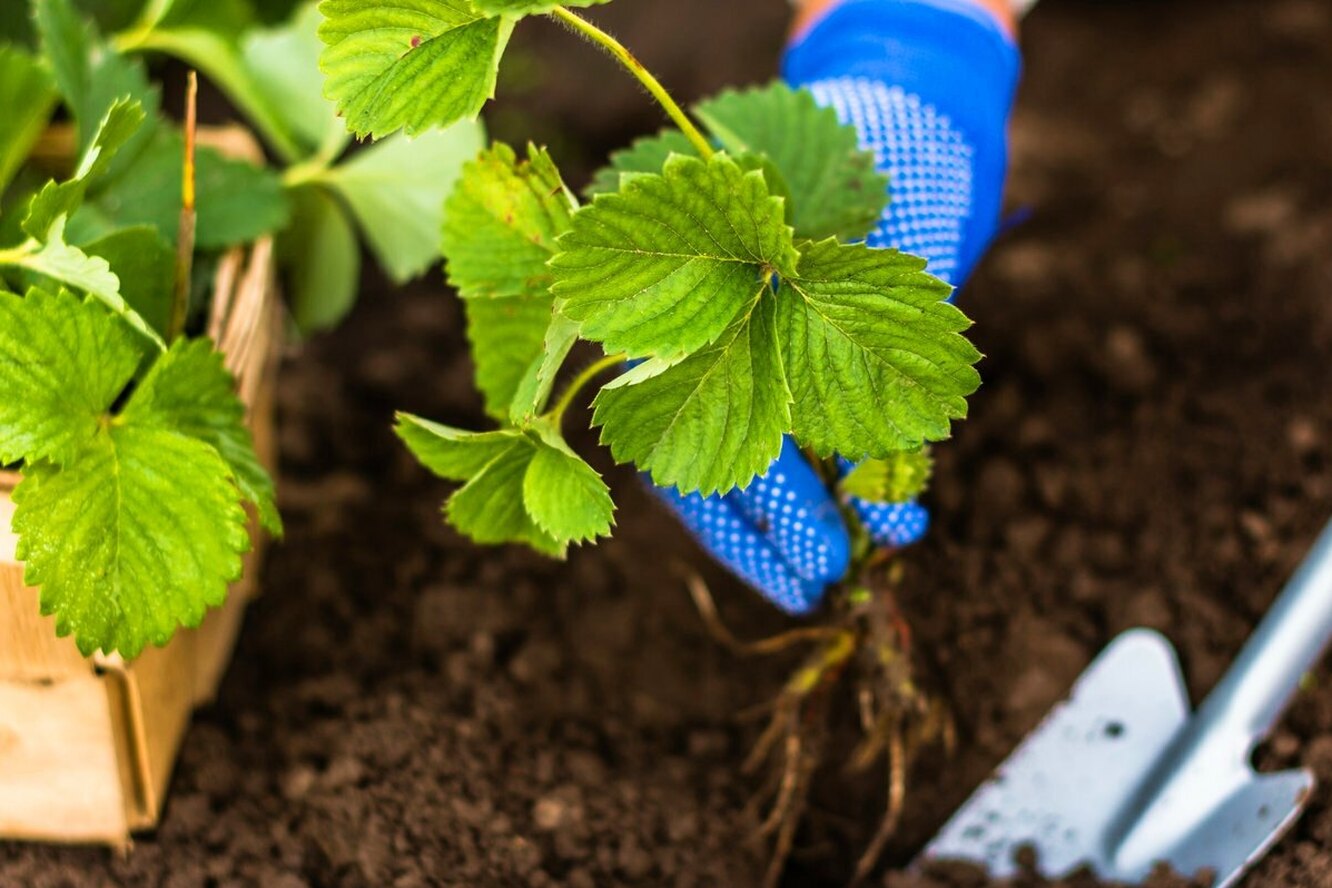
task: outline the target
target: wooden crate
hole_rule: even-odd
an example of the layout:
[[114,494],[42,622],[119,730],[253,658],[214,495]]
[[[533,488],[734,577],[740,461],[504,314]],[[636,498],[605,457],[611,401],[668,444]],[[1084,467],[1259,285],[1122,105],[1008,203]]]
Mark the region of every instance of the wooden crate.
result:
[[[212,698],[231,656],[247,602],[255,593],[263,540],[252,520],[255,549],[246,557],[244,578],[232,587],[226,605],[210,613],[198,630],[182,631],[164,648],[150,648],[129,664],[116,655],[82,658],[71,638],[56,638],[53,618],[40,617],[37,591],[25,586],[10,527],[14,508],[10,496],[19,476],[0,472],[0,838],[129,846],[131,832],[156,826],[179,747],[194,708]],[[236,374],[261,459],[274,468],[273,379],[279,324],[271,238],[226,256],[219,269],[210,331]]]

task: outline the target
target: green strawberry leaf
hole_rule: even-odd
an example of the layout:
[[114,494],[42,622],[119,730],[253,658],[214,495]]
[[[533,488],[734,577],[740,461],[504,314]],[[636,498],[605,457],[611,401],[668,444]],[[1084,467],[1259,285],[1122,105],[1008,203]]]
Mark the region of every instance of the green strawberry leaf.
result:
[[854,461],[920,448],[925,442],[949,437],[951,420],[966,416],[966,397],[979,388],[980,378],[973,366],[982,356],[961,333],[971,325],[962,312],[947,302],[949,286],[924,272],[925,261],[899,252],[826,241],[806,246],[796,275],[784,278],[778,295],[776,326],[782,345],[782,359],[794,398],[792,413],[794,436],[821,456],[841,455]]
[[132,333],[123,325],[110,322],[105,310],[95,303],[83,301],[67,291],[50,292],[34,287],[25,299],[13,294],[0,294],[0,388],[6,395],[0,399],[0,464],[13,464],[25,459],[63,465],[73,460],[80,449],[97,434],[106,409],[123,393],[144,355]]
[[529,145],[527,160],[519,161],[511,147],[499,142],[467,165],[445,206],[442,242],[449,280],[465,300],[481,297],[546,297],[553,278],[547,264],[556,251],[556,240],[570,230],[577,204],[565,187],[556,166],[545,150]]
[[280,528],[272,502],[272,485],[256,460],[231,378],[208,343],[180,341],[154,364],[121,413],[113,413],[142,357],[122,323],[99,306],[63,291],[52,294],[35,288],[24,299],[0,294],[0,384],[18,395],[0,405],[0,450],[24,461],[23,479],[13,496],[18,507],[13,522],[27,582],[40,588],[42,613],[55,615],[58,634],[72,634],[84,654],[100,649],[133,657],[148,643],[165,644],[179,626],[197,626],[207,609],[224,601],[228,583],[240,576],[242,554],[251,546],[241,499],[253,499],[268,526]]
[[500,419],[507,417],[530,366],[544,356],[546,333],[552,322],[553,303],[549,296],[533,298],[515,296],[486,299],[467,299],[464,304],[467,321],[467,332],[476,369],[475,380],[484,397],[486,410],[493,417]]
[[84,291],[103,303],[160,348],[165,348],[165,343],[160,334],[126,302],[120,291],[120,279],[111,270],[109,262],[100,256],[91,256],[66,242],[64,238],[65,217],[61,215],[47,231],[45,243],[31,240],[17,248],[0,252],[0,265],[9,265],[61,284]]
[[[200,147],[196,156],[196,245],[199,250],[213,250],[250,242],[286,226],[291,211],[280,178],[271,170],[240,160],[226,158],[211,148]],[[84,239],[102,237],[120,227],[149,224],[174,245],[177,234],[182,198],[183,137],[177,128],[162,126],[135,160],[123,173],[90,190],[89,201],[70,223]]]
[[164,336],[167,332],[174,294],[176,256],[174,247],[153,228],[146,226],[134,226],[121,229],[85,245],[82,249],[90,256],[105,260],[119,281],[121,294],[128,306],[141,316],[152,329]]
[[580,324],[582,337],[603,343],[608,352],[676,361],[718,339],[736,318],[753,309],[773,274],[793,274],[799,257],[784,218],[783,200],[773,197],[761,171],[746,172],[733,159],[721,154],[707,161],[676,155],[667,160],[662,173],[629,179],[619,193],[601,195],[575,216],[572,230],[559,240],[560,252],[550,262],[556,278],[551,291],[561,300],[561,311]]
[[81,206],[89,186],[106,172],[117,151],[138,131],[145,119],[143,108],[137,101],[125,99],[114,103],[102,119],[96,134],[83,153],[75,174],[68,180],[61,182],[50,182],[33,198],[22,227],[30,237],[40,241],[46,240],[51,229],[59,223],[63,232],[63,221]]
[[511,404],[509,419],[515,425],[526,424],[545,407],[554,385],[557,374],[578,339],[578,325],[556,310],[545,333],[541,351],[530,363],[519,384]]
[[351,209],[379,263],[398,284],[424,273],[439,257],[439,233],[445,218],[444,202],[462,173],[464,166],[484,145],[484,130],[478,122],[464,120],[443,130],[427,132],[411,139],[399,133],[369,147],[319,177],[319,181],[336,191]]
[[[464,431],[400,413],[396,432],[426,468],[447,479],[466,482],[447,502],[445,512],[450,524],[476,542],[486,544],[523,543],[553,557],[564,557],[568,545],[609,533],[613,508],[604,481],[563,443],[553,429],[527,430],[511,429],[481,433]],[[562,502],[552,502],[552,495],[564,498]]]
[[133,658],[149,643],[165,645],[179,626],[197,627],[208,609],[224,602],[228,584],[242,574],[241,556],[249,547],[246,519],[225,461],[206,443],[165,429],[110,425],[99,429],[67,467],[31,462],[13,496],[17,507],[12,526],[19,537],[17,555],[25,564],[25,582],[40,588],[42,614],[55,615],[57,635],[72,635],[85,656],[99,649]]
[[879,223],[888,200],[888,179],[878,171],[874,154],[860,148],[855,128],[841,124],[834,109],[819,106],[811,93],[778,82],[766,87],[723,93],[696,106],[697,115],[726,149],[734,154],[757,153],[770,158],[791,190],[794,229],[801,239],[821,240],[830,236],[852,241],[865,237]]
[[619,192],[625,175],[652,174],[661,173],[668,158],[673,154],[697,157],[697,150],[685,135],[677,129],[665,129],[655,135],[638,139],[629,147],[612,154],[608,165],[597,172],[584,192],[589,198],[598,194]]
[[650,473],[657,486],[677,486],[683,492],[701,491],[704,495],[746,486],[776,460],[791,422],[791,395],[785,377],[775,328],[775,295],[765,287],[762,299],[712,344],[670,367],[660,360],[643,363],[603,388],[595,400],[594,424],[602,427],[602,439],[618,462],[631,462]]
[[139,427],[169,430],[209,444],[227,464],[242,495],[255,506],[262,527],[279,537],[283,531],[272,480],[258,459],[251,434],[245,423],[245,408],[237,396],[235,380],[225,366],[222,356],[207,339],[187,340],[181,339],[154,364],[119,417],[122,423]]
[[323,0],[319,8],[325,19],[318,32],[325,46],[319,65],[326,77],[324,96],[335,102],[352,133],[380,138],[402,128],[411,134],[476,116],[494,93],[499,63],[512,30],[512,19],[488,17],[469,0],[423,0],[393,6],[359,0]]
[[873,459],[862,462],[841,479],[839,486],[844,495],[860,498],[872,503],[901,503],[918,497],[925,491],[933,470],[933,461],[927,447],[914,451],[901,451],[882,459]]
[[523,504],[531,520],[547,534],[564,544],[588,542],[610,534],[613,526],[614,505],[605,482],[583,459],[573,452],[554,429],[540,428],[538,446],[523,478]]

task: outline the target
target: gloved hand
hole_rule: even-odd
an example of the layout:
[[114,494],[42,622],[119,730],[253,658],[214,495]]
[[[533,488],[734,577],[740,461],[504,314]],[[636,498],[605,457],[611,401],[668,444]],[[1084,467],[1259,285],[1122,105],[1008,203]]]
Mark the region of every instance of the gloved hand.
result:
[[[890,205],[867,243],[875,247],[893,247],[928,259],[928,271],[956,286],[963,282],[996,231],[1006,163],[1006,124],[1018,78],[1019,56],[1007,22],[992,10],[1009,0],[827,0],[805,4],[815,15],[797,34],[784,59],[783,76],[791,85],[808,87],[821,104],[833,106],[843,121],[857,127],[863,147],[876,153],[880,169],[890,175]],[[790,439],[767,474],[742,491],[709,497],[658,488],[659,495],[673,508],[707,550],[776,605],[791,614],[806,614],[818,605],[828,587],[845,577],[851,558],[851,542],[834,497]],[[851,504],[877,546],[896,548],[922,538],[929,524],[928,510],[914,502],[885,505],[852,500]]]

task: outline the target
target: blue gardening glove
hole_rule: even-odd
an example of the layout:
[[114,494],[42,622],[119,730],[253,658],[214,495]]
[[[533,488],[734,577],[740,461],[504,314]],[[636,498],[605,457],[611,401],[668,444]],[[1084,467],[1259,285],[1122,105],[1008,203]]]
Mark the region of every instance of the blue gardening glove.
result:
[[[836,4],[787,50],[783,75],[791,85],[808,87],[821,104],[832,106],[843,120],[857,127],[862,145],[876,154],[880,169],[890,175],[890,203],[878,228],[867,239],[871,247],[893,247],[927,258],[929,272],[951,283],[962,284],[997,229],[1006,160],[1006,124],[1018,77],[1019,54],[1011,38],[976,0],[846,0]],[[835,500],[790,439],[767,474],[743,490],[719,496],[682,495],[675,489],[656,489],[710,553],[777,606],[790,614],[806,614],[817,606],[828,588],[845,577],[851,558],[851,541]],[[914,502],[886,505],[853,500],[851,504],[877,545],[896,548],[922,538],[929,524],[928,510]]]

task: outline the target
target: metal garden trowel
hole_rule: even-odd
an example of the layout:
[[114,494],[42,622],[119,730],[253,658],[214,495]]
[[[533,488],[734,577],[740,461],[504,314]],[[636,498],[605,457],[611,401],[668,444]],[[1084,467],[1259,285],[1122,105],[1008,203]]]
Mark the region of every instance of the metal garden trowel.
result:
[[1316,664],[1332,631],[1332,527],[1330,523],[1232,666],[1200,708],[1192,714],[1174,650],[1162,636],[1147,629],[1121,634],[1084,672],[1069,695],[953,816],[921,855],[923,859],[971,860],[1001,878],[1020,871],[1014,855],[1025,846],[1035,850],[1039,873],[1059,878],[1086,864],[1101,878],[1137,884],[1160,862],[1187,876],[1210,870],[1218,888],[1234,884],[1300,815],[1315,781],[1306,769],[1260,775],[1250,763],[1253,750],[1272,728],[1306,672]]

